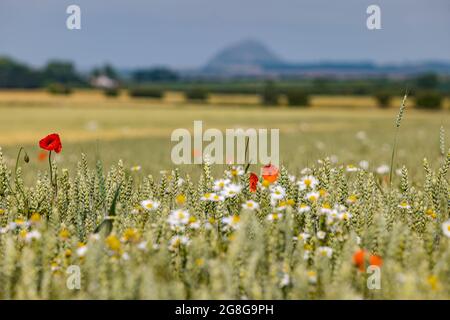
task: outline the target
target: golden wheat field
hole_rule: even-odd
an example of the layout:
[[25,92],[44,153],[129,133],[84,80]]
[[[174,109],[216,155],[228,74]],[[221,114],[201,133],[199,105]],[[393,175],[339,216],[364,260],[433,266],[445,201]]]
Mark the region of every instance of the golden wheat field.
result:
[[[379,109],[370,97],[314,96],[311,108],[261,107],[257,97],[214,95],[204,104],[185,103],[178,93],[167,93],[163,100],[133,99],[123,94],[117,98],[108,98],[95,91],[79,91],[69,96],[52,96],[45,92],[5,91],[0,96],[0,299],[450,299],[450,188],[448,171],[450,164],[450,122],[449,100],[442,111],[428,112],[414,109],[414,103],[397,98],[390,109]],[[177,128],[192,130],[194,120],[202,120],[205,127],[223,130],[230,128],[280,128],[280,167],[227,165],[172,165],[170,133]],[[58,133],[63,148],[49,160],[38,141],[50,133]]]

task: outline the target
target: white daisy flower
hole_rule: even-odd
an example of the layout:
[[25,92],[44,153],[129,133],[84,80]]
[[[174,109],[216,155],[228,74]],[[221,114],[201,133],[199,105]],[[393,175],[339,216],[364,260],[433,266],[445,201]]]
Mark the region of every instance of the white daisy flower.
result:
[[450,238],[450,220],[448,220],[442,224],[442,229],[445,236]]
[[366,160],[361,160],[359,163],[360,168],[364,170],[368,170],[369,166],[369,162]]
[[307,274],[309,283],[314,284],[318,283],[317,282],[317,273],[314,271],[308,271]]
[[146,241],[141,241],[141,242],[137,244],[137,248],[140,250],[145,251],[147,250],[147,246],[148,242]]
[[308,175],[303,177],[302,177],[298,183],[300,190],[310,189],[314,189],[317,185],[318,184],[318,180],[313,176],[312,175]]
[[303,240],[305,242],[310,238],[310,234],[303,232],[304,233],[300,233],[298,236],[298,238],[299,240]]
[[203,201],[211,201],[216,194],[214,193],[205,193],[200,199]]
[[268,215],[267,218],[268,221],[275,221],[281,219],[283,215],[280,213],[272,213]]
[[353,194],[349,196],[346,201],[349,204],[354,204],[357,200],[357,196]]
[[156,211],[160,204],[159,203],[159,202],[151,200],[143,200],[142,202],[141,200],[141,205],[145,210],[150,211]]
[[306,167],[304,168],[299,172],[303,175],[308,175],[312,173],[312,170],[310,168]]
[[244,209],[251,210],[255,210],[259,208],[259,204],[252,200],[250,200],[246,201],[243,205],[242,203],[242,208]]
[[33,230],[29,232],[28,232],[25,237],[25,241],[28,242],[32,242],[33,240],[37,240],[41,238],[41,234],[37,230]]
[[280,286],[283,287],[285,287],[289,285],[290,283],[290,278],[288,274],[286,273],[284,273],[282,278],[280,282]]
[[333,210],[328,203],[324,203],[320,209],[320,212],[324,214],[330,214],[334,211]]
[[306,261],[310,259],[311,253],[309,250],[306,250],[303,255],[303,259]]
[[301,213],[309,212],[311,210],[310,206],[306,205],[308,204],[302,203],[298,206],[298,212]]
[[318,192],[313,191],[308,193],[307,193],[305,197],[305,199],[309,200],[310,202],[314,202],[318,200],[320,196],[320,193]]
[[205,195],[201,197],[201,200],[204,201],[210,201],[217,202],[222,201],[224,200],[224,196],[216,194],[217,193],[206,193]]
[[245,172],[242,166],[232,166],[232,168],[231,169],[226,171],[226,175],[231,178],[235,177],[242,176]]
[[89,236],[89,240],[93,241],[94,242],[100,240],[100,234],[96,233],[97,234],[92,234]]
[[379,175],[384,175],[390,172],[390,167],[388,165],[384,164],[376,168],[376,173],[381,174]]
[[347,212],[342,212],[338,214],[338,218],[343,221],[349,221],[352,216],[349,212],[345,211]]
[[180,209],[176,209],[178,210],[173,210],[169,215],[168,219],[168,223],[173,227],[180,227],[184,226],[189,223],[189,221],[190,215],[188,211]]
[[133,172],[137,172],[141,170],[141,166],[139,165],[134,165],[136,166],[133,166],[129,169]]
[[237,184],[228,184],[220,194],[226,198],[231,198],[235,196],[241,192],[242,188],[243,187]]
[[192,229],[198,229],[202,226],[201,225],[200,221],[196,220],[193,216],[190,220],[189,227]]
[[271,198],[275,200],[279,200],[283,199],[285,195],[285,191],[283,187],[278,185],[271,187]]
[[346,166],[346,171],[349,172],[355,172],[359,171],[359,168],[352,164],[350,164]]
[[176,235],[177,236],[172,237],[169,243],[169,250],[173,251],[177,250],[180,246],[184,245],[188,245],[190,241],[188,237],[184,236],[180,236]]
[[406,209],[406,210],[411,208],[411,207],[408,203],[407,201],[403,201],[397,206],[401,209]]
[[83,257],[87,253],[88,247],[86,245],[82,245],[77,248],[76,252],[79,257]]
[[230,216],[224,217],[222,218],[222,222],[228,227],[229,227],[233,229],[237,229],[239,226],[240,221],[240,217],[236,215],[232,215],[234,216]]
[[318,231],[316,235],[318,239],[322,240],[325,239],[326,235],[326,232],[325,232],[321,230],[322,231]]
[[216,180],[214,183],[213,189],[216,191],[222,191],[230,182],[230,180],[228,179],[218,179],[220,180]]
[[332,248],[326,246],[322,246],[318,248],[318,253],[319,255],[324,257],[331,258],[333,252]]

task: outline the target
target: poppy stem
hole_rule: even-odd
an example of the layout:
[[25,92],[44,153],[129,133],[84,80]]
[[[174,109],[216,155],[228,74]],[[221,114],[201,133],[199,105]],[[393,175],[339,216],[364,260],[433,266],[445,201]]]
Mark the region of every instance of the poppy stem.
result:
[[48,156],[49,162],[50,178],[50,179],[51,184],[54,188],[55,186],[53,179],[53,175],[52,162],[51,160],[52,152],[50,149],[49,154],[49,158]]
[[22,147],[20,147],[17,157],[15,167],[15,171],[14,171],[17,176],[17,174],[18,166],[21,152],[23,152],[21,151],[25,149]]

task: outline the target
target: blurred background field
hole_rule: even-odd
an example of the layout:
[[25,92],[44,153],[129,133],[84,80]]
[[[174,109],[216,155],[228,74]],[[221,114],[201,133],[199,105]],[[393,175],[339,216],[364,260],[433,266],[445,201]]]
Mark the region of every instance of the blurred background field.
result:
[[[186,102],[180,93],[166,93],[162,99],[136,99],[123,94],[116,98],[110,98],[95,90],[79,90],[68,96],[52,95],[44,91],[0,91],[0,146],[13,167],[19,146],[24,146],[32,159],[25,173],[33,178],[37,172],[46,170],[48,165],[45,159],[39,160],[38,140],[50,132],[57,132],[62,136],[63,151],[58,158],[60,168],[64,167],[73,168],[78,160],[81,153],[86,153],[91,163],[99,156],[108,166],[123,158],[126,167],[142,165],[142,172],[156,174],[160,171],[173,168],[170,156],[171,149],[175,144],[170,141],[171,132],[178,127],[193,130],[193,120],[203,120],[204,129],[211,128],[280,128],[280,162],[295,172],[326,156],[345,165],[350,164],[358,165],[360,160],[367,160],[372,170],[383,164],[389,164],[394,132],[394,124],[400,102],[399,97],[393,99],[390,108],[377,109],[375,100],[369,96],[311,96],[310,108],[290,108],[286,106],[261,106],[259,96],[221,95],[211,96],[203,103]],[[434,164],[440,159],[439,132],[442,125],[449,133],[449,100],[445,101],[443,109],[438,111],[424,111],[413,108],[414,103],[412,98],[407,104],[406,114],[400,130],[396,164],[407,164],[412,176],[422,175],[421,164],[425,156]],[[189,173],[197,170],[195,165],[184,165],[181,169]]]

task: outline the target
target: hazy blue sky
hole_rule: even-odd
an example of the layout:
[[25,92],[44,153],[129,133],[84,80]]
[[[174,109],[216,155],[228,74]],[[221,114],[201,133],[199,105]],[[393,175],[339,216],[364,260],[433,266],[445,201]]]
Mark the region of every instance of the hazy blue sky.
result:
[[[222,47],[245,38],[256,38],[265,43],[284,59],[292,61],[346,60],[371,60],[379,62],[399,62],[438,59],[450,61],[450,0],[236,0],[26,0],[0,0],[0,55],[6,54],[35,65],[41,65],[50,58],[61,58],[73,60],[83,68],[106,62],[122,67],[145,66],[159,64],[181,67],[195,67],[203,64]],[[370,31],[366,28],[366,9],[369,4],[379,4],[382,10],[382,30]],[[80,5],[82,12],[82,30],[70,31],[66,29],[66,7],[71,4]]]

